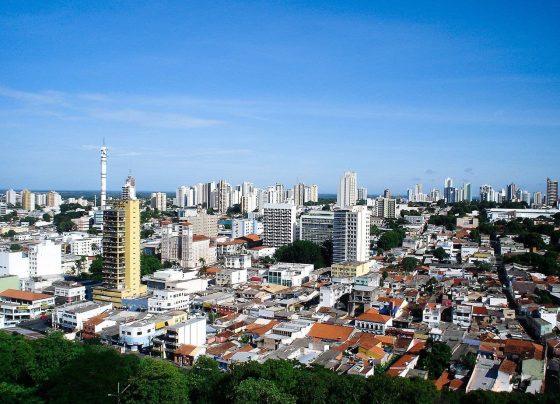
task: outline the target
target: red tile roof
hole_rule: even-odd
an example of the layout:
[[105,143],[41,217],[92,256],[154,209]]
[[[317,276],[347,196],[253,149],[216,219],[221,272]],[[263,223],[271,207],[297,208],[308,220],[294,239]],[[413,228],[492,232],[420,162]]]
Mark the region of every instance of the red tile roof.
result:
[[382,323],[384,324],[388,322],[391,318],[390,316],[379,314],[377,310],[373,309],[371,309],[357,317],[356,320],[365,321],[369,322]]
[[338,325],[321,323],[317,323],[312,326],[310,331],[308,333],[308,337],[324,340],[338,341],[342,342],[347,340],[355,329],[352,327],[342,326]]
[[12,299],[20,300],[33,301],[46,299],[51,298],[54,296],[45,294],[32,292],[28,291],[23,291],[12,289],[8,289],[0,293],[0,297],[4,297]]
[[194,235],[193,236],[193,241],[198,241],[209,240],[210,238],[206,236],[202,235],[198,235],[196,234]]

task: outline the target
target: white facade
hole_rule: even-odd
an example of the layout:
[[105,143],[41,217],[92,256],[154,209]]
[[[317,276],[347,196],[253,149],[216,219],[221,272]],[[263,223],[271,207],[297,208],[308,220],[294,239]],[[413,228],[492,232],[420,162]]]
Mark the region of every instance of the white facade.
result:
[[351,208],[335,210],[334,214],[333,235],[333,263],[348,261],[358,261],[362,262],[369,261],[370,231],[370,215],[366,206],[355,206]]
[[160,211],[166,211],[167,197],[167,195],[163,192],[157,192],[151,194],[150,204],[152,209],[156,209]]
[[86,287],[78,283],[63,283],[55,285],[55,290],[54,295],[60,297],[64,298],[68,303],[71,302],[81,301],[85,300],[85,295]]
[[296,221],[296,207],[292,204],[284,203],[282,204],[264,204],[263,227],[264,227],[263,238],[264,245],[268,246],[279,247],[294,242],[294,232]]
[[225,255],[225,267],[229,269],[246,269],[251,268],[252,262],[250,254],[241,254],[237,255]]
[[8,250],[9,251],[0,251],[0,275],[17,275],[20,279],[29,277],[29,258],[20,251],[16,252],[12,252]]
[[216,273],[216,285],[221,286],[230,286],[235,285],[241,283],[247,282],[247,269],[226,269]]
[[168,311],[183,310],[188,311],[190,304],[190,294],[188,290],[176,289],[172,290],[154,290],[152,297],[148,298],[148,313],[158,313]]
[[267,272],[267,277],[268,283],[291,287],[296,286],[300,286],[309,280],[309,277],[314,268],[313,264],[287,263],[278,263],[271,266]]
[[61,256],[61,246],[49,240],[44,240],[39,243],[31,246],[30,245],[28,254],[29,260],[29,268],[30,276],[36,276],[57,275],[62,273]]
[[102,244],[102,237],[98,236],[92,237],[86,237],[79,239],[77,238],[72,240],[70,244],[70,254],[78,256],[90,256],[95,255],[100,253]]
[[337,206],[341,207],[341,208],[354,206],[356,204],[358,196],[357,185],[357,174],[354,172],[345,172],[341,179],[337,196]]
[[262,223],[254,219],[232,219],[232,227],[231,238],[237,238],[249,235],[250,234],[261,234],[264,229]]
[[169,327],[167,332],[168,336],[171,334],[175,334],[175,343],[179,345],[189,345],[200,346],[206,343],[206,318],[192,318],[184,322]]
[[72,330],[79,331],[83,329],[83,322],[93,317],[112,309],[112,303],[96,303],[87,301],[85,302],[72,303],[56,307],[52,314],[52,322],[55,327]]

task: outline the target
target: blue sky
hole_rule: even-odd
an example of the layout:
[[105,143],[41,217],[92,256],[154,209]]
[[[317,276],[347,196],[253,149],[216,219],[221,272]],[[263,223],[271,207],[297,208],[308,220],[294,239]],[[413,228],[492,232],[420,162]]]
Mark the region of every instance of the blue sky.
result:
[[356,170],[359,183],[375,193],[389,187],[397,194],[417,182],[441,188],[445,177],[452,176],[456,182],[489,183],[499,189],[512,181],[532,191],[544,189],[546,176],[560,177],[560,2],[499,1],[491,2],[355,1],[211,1],[118,1],[75,2],[63,1],[1,1],[0,11],[0,188],[62,189],[96,189],[99,185],[98,150],[104,136],[110,148],[108,188],[119,189],[130,168],[141,190],[172,190],[179,185],[223,178],[235,184],[245,179],[264,186],[280,181],[287,185],[300,181],[319,184],[321,192],[334,192],[343,170]]

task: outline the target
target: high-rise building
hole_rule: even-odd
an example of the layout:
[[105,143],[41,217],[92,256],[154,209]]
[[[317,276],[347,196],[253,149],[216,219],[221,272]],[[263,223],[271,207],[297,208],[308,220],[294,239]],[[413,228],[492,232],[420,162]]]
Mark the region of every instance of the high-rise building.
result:
[[216,260],[216,247],[210,245],[210,238],[203,235],[198,235],[194,233],[193,225],[189,222],[183,222],[179,223],[171,223],[162,226],[161,258],[162,262],[168,261],[177,262],[182,268],[195,268],[201,266],[202,262],[205,264],[213,264]]
[[361,261],[359,262],[369,261],[370,231],[370,215],[366,206],[355,206],[344,209],[335,209],[334,213],[333,228],[333,263],[337,263],[347,261]]
[[367,188],[363,187],[359,187],[361,188],[358,188],[358,200],[365,201],[367,200],[368,196],[368,192]]
[[346,207],[350,207],[355,205],[358,197],[357,192],[357,174],[354,172],[346,171],[341,179],[337,196],[337,206],[342,208]]
[[225,180],[219,180],[217,187],[217,196],[218,200],[217,202],[218,212],[222,214],[226,213],[228,209],[231,205],[230,194],[231,186]]
[[445,179],[444,186],[444,199],[446,203],[455,203],[456,201],[456,190],[453,186],[453,180],[449,177]]
[[496,202],[497,198],[496,193],[493,188],[492,186],[486,184],[481,186],[480,187],[480,201],[491,202]]
[[166,211],[167,209],[167,197],[166,193],[162,192],[156,192],[151,194],[150,199],[150,205],[152,209],[156,209],[160,211]]
[[507,186],[506,195],[506,200],[509,202],[517,200],[517,188],[515,184],[513,183],[512,183]]
[[529,192],[527,191],[522,191],[520,201],[526,203],[528,207],[531,205],[531,196]]
[[391,198],[391,194],[390,189],[385,189],[383,193],[383,197],[389,199]]
[[309,186],[309,201],[314,202],[318,202],[319,196],[319,190],[317,185],[313,184]]
[[554,206],[557,204],[558,200],[558,180],[553,180],[549,178],[547,178],[547,189],[546,202],[548,206]]
[[60,194],[54,191],[49,191],[47,194],[47,206],[50,207],[58,208],[62,203],[62,199]]
[[263,225],[264,229],[263,234],[263,243],[267,246],[280,247],[292,243],[294,240],[294,233],[296,221],[296,209],[295,205],[287,203],[277,204],[270,204],[266,203],[263,207],[264,208],[263,217]]
[[294,196],[294,204],[299,207],[299,206],[303,206],[305,203],[305,185],[302,183],[298,183],[298,184],[294,186],[293,190]]
[[299,221],[299,239],[313,242],[320,245],[325,241],[332,239],[334,215],[332,211],[313,210],[300,216]]
[[537,207],[542,206],[542,193],[538,191],[534,193],[533,198],[533,206]]
[[104,223],[102,240],[103,250],[103,286],[94,288],[93,299],[97,301],[111,302],[118,307],[122,307],[122,299],[141,296],[146,293],[146,287],[140,283],[141,278],[140,265],[140,200],[117,200],[111,201],[104,211],[103,216]]
[[136,199],[136,187],[135,178],[130,175],[126,178],[125,184],[122,188],[121,199],[125,200],[132,199]]
[[106,191],[107,169],[107,148],[104,141],[100,151],[101,151],[101,187],[100,202],[100,206],[103,210],[106,204]]
[[6,196],[5,196],[7,205],[8,204],[15,205],[17,202],[17,195],[16,191],[12,189],[8,189],[6,192]]
[[376,205],[376,216],[388,219],[392,219],[396,218],[396,199],[382,198],[378,198]]
[[463,200],[469,202],[473,201],[472,200],[472,190],[471,183],[469,182],[467,182],[463,184]]
[[268,202],[270,203],[285,203],[286,199],[286,194],[284,189],[284,185],[280,183],[276,183],[275,186],[276,195],[276,199],[274,202],[272,201]]
[[35,209],[35,194],[26,189],[25,188],[22,192],[22,205],[23,209],[30,211],[36,210]]
[[192,227],[193,233],[196,235],[203,235],[207,237],[217,237],[218,233],[218,215],[208,214],[205,209],[199,208],[201,209],[197,209],[197,214],[188,218],[188,220]]

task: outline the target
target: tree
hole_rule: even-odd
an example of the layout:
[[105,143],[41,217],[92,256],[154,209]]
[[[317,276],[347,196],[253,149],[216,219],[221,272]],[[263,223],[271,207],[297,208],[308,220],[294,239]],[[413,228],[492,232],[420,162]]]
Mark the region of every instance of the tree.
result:
[[130,379],[129,388],[123,393],[122,401],[125,403],[189,403],[189,393],[186,375],[183,371],[163,361],[149,358],[141,359],[137,373]]
[[447,344],[440,342],[435,342],[429,338],[426,347],[420,354],[419,361],[419,367],[424,370],[428,371],[430,378],[434,379],[438,378],[447,367],[451,358],[451,349]]
[[377,245],[380,248],[385,251],[394,248],[401,246],[405,236],[405,231],[401,228],[396,228],[398,229],[391,230],[383,233],[379,239]]
[[174,262],[167,260],[166,259],[163,263],[162,267],[163,269],[172,268],[174,266]]
[[515,239],[524,244],[524,246],[528,248],[532,248],[543,249],[546,245],[542,237],[539,233],[529,232],[531,233],[522,233]]
[[418,265],[421,264],[419,260],[413,257],[405,257],[402,262],[403,268],[403,270],[407,272],[411,272],[415,270]]
[[332,265],[333,248],[333,244],[331,239],[326,239],[321,245],[321,252],[323,259],[324,265],[328,267]]
[[96,256],[92,262],[91,262],[89,270],[91,278],[95,280],[100,281],[102,280],[103,260],[101,256],[100,255],[96,255]]
[[141,239],[145,239],[150,237],[154,234],[154,230],[150,229],[142,229],[140,235]]
[[449,258],[449,254],[441,247],[439,247],[435,249],[433,254],[435,258],[436,258],[440,261]]
[[10,245],[10,250],[13,252],[17,252],[22,250],[22,246],[20,244],[14,243]]
[[274,257],[278,262],[284,262],[314,264],[315,269],[325,267],[325,263],[321,247],[312,242],[303,240],[299,240],[281,247],[276,250]]
[[269,404],[288,404],[296,402],[296,398],[288,394],[282,392],[271,380],[261,379],[248,378],[248,379],[241,381],[234,391],[235,393],[235,403],[242,404],[260,404],[264,403]]
[[43,221],[48,222],[52,221],[51,220],[51,216],[47,213],[44,213],[42,216]]
[[141,276],[149,275],[161,269],[162,265],[161,261],[156,257],[152,255],[141,254],[140,260],[141,272]]

